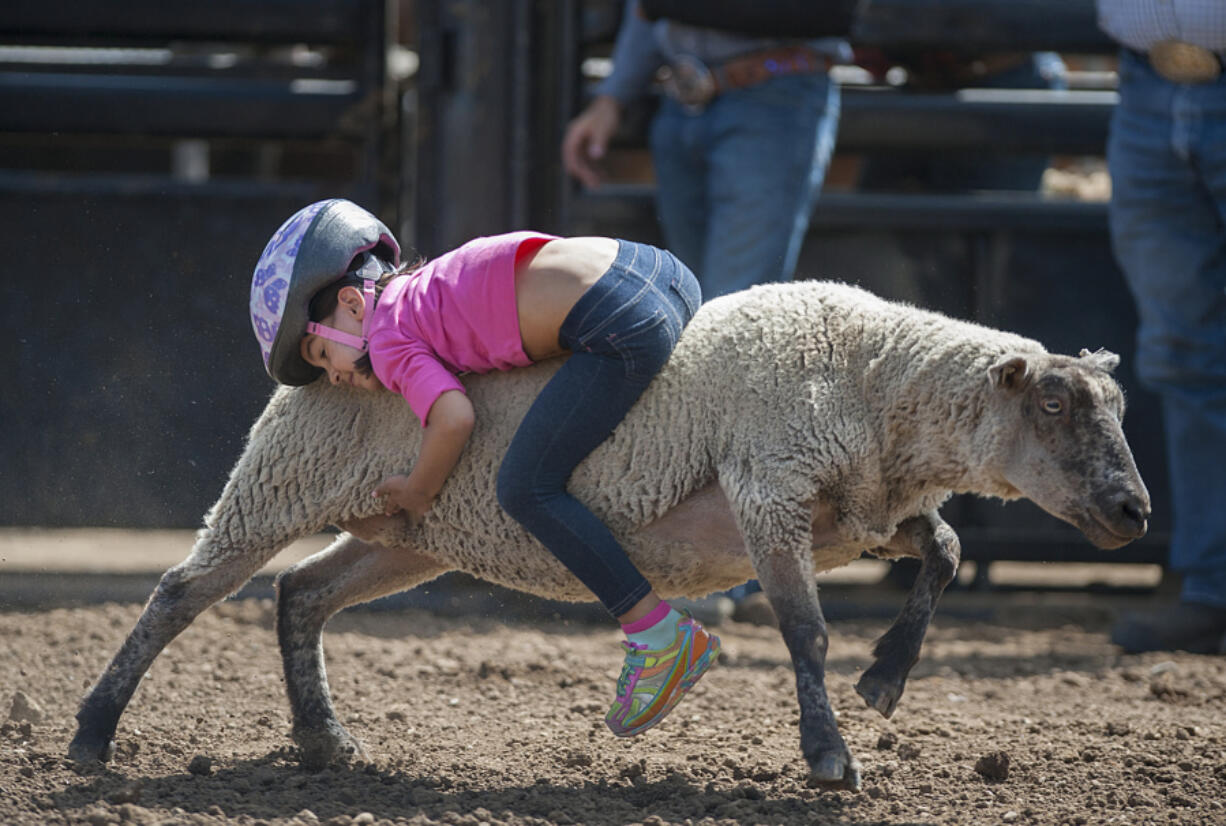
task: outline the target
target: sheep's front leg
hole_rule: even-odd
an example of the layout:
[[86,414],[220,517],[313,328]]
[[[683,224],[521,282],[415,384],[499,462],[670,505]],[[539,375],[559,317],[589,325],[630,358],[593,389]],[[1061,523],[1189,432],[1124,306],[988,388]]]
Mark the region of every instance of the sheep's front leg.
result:
[[802,752],[810,768],[810,781],[822,785],[858,790],[860,785],[860,763],[854,759],[839,732],[824,681],[828,639],[827,627],[819,604],[812,553],[811,508],[791,503],[773,503],[763,506],[741,509],[738,519],[759,579],[779,621],[780,630],[794,665],[800,714],[800,735]]
[[384,547],[351,535],[342,535],[331,546],[284,571],[277,579],[277,633],[282,655],[287,690],[294,720],[292,735],[301,750],[302,763],[315,770],[339,759],[362,754],[361,746],[336,717],[327,681],[321,633],[328,619],[344,607],[413,587],[445,572],[448,568],[432,558],[409,549]]
[[189,556],[162,576],[135,626],[83,701],[77,715],[78,729],[68,748],[69,757],[79,762],[108,761],[114,753],[113,738],[120,718],[142,678],[160,652],[202,612],[239,588],[294,537],[277,544],[266,543],[256,547],[236,547],[234,543],[222,540],[216,531],[206,529],[198,538]]
[[898,617],[874,647],[875,662],[863,673],[855,688],[869,706],[888,718],[893,714],[902,695],[909,672],[918,660],[922,643],[942,592],[955,576],[960,557],[960,547],[955,531],[933,511],[904,521],[885,548],[889,550],[920,557],[921,563],[919,573]]

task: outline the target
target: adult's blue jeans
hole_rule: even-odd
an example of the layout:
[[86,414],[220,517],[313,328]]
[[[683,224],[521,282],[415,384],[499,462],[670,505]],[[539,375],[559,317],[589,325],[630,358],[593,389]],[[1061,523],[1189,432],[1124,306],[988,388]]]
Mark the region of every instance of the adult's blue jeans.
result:
[[758,85],[719,94],[702,111],[691,112],[672,99],[665,99],[651,124],[650,145],[657,183],[656,210],[668,248],[697,273],[705,297],[709,299],[759,283],[791,280],[807,227],[834,148],[840,109],[839,87],[824,74],[775,77]]
[[1171,567],[1183,574],[1182,601],[1226,607],[1226,77],[1209,84],[1181,85],[1164,80],[1140,57],[1126,50],[1120,56],[1120,101],[1112,119],[1108,155],[1113,187],[1110,220],[1113,248],[1136,302],[1139,317],[1137,371],[1142,381],[1162,397],[1172,500]]
[[683,330],[701,303],[701,292],[694,274],[671,253],[648,245],[622,241],[612,267],[578,301],[562,324],[558,341],[572,353],[542,390],[520,424],[498,473],[497,493],[500,504],[590,589],[614,617],[625,613],[652,590],[603,522],[565,488],[573,469],[609,436],[670,357]]

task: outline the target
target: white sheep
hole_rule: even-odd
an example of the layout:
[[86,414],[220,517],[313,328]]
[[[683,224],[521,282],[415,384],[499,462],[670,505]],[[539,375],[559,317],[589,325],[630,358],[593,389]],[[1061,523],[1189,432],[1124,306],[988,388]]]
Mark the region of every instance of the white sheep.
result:
[[[661,594],[699,596],[758,576],[776,613],[796,670],[802,747],[815,782],[858,789],[859,769],[838,731],[823,682],[827,634],[813,575],[856,559],[865,549],[886,557],[911,555],[923,561],[916,585],[856,687],[868,704],[889,717],[902,693],[939,595],[956,571],[960,546],[936,510],[952,493],[969,492],[1008,499],[1026,496],[1106,549],[1145,534],[1149,499],[1121,430],[1123,394],[1109,374],[1119,359],[1105,351],[1073,357],[1048,354],[1038,342],[878,298],[854,287],[822,281],[760,287],[710,302],[696,315],[667,366],[611,437],[574,472],[570,489],[608,523],[638,566]],[[412,467],[420,434],[419,423],[400,397],[331,387],[326,382],[275,391],[188,558],[165,574],[128,639],[83,702],[70,755],[79,760],[108,759],[118,719],[142,676],[162,648],[208,606],[237,589],[288,543],[335,523],[347,529],[330,547],[285,571],[278,579],[278,631],[297,742],[308,765],[321,765],[358,747],[334,715],[324,670],[321,634],[327,619],[343,607],[412,587],[452,570],[546,597],[583,601],[592,595],[499,507],[495,495],[496,468],[522,415],[557,363],[464,379],[478,415],[476,429],[459,465],[421,525],[382,516],[370,493],[384,476]]]

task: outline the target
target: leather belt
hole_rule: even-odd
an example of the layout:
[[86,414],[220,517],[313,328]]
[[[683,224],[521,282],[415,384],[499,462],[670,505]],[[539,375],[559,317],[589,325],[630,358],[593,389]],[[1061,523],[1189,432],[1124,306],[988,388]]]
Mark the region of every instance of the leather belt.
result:
[[1154,45],[1143,55],[1155,72],[1168,81],[1179,84],[1197,84],[1214,82],[1221,76],[1223,69],[1222,59],[1220,55],[1208,49],[1189,43],[1173,40],[1164,40]]
[[784,46],[756,52],[729,60],[715,67],[709,67],[693,55],[681,55],[670,64],[670,70],[664,82],[664,89],[667,94],[690,109],[699,110],[718,94],[731,90],[753,86],[777,76],[818,73],[828,70],[832,62],[830,58],[804,46]]

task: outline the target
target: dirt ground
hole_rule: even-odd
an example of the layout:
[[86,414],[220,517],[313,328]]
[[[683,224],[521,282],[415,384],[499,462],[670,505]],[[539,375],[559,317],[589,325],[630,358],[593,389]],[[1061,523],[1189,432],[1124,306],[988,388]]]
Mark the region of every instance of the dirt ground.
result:
[[1123,656],[1106,639],[1109,610],[1050,597],[985,598],[977,604],[949,596],[942,607],[897,713],[889,722],[866,708],[851,688],[886,620],[833,621],[828,682],[844,736],[865,768],[860,794],[809,788],[799,751],[794,683],[787,653],[774,628],[729,622],[719,628],[726,654],[668,721],[632,741],[616,740],[602,726],[619,660],[614,627],[551,619],[538,623],[438,616],[419,611],[350,611],[334,619],[325,637],[332,689],[341,719],[366,744],[370,761],[308,774],[295,761],[268,600],[231,601],[208,611],[156,660],[119,727],[116,758],[104,769],[77,770],[64,758],[80,697],[131,628],[140,608],[126,603],[0,615],[0,813],[3,824],[526,824],[742,824],[1225,823],[1226,804],[1226,658],[1183,654]]

